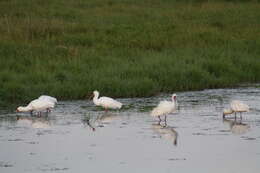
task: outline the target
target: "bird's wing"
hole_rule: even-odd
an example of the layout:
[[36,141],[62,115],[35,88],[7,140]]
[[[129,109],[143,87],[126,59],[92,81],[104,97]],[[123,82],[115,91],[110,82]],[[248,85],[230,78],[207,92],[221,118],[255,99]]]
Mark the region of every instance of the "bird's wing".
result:
[[245,104],[240,101],[236,100],[235,100],[231,102],[231,109],[235,111],[246,111],[244,112],[249,111],[249,106]]
[[34,100],[30,103],[33,109],[37,110],[41,110],[49,108],[53,108],[54,107],[54,103],[49,101],[36,99],[37,100]]
[[51,101],[52,102],[57,103],[57,99],[54,97],[49,96],[45,95],[40,96],[38,99],[41,100]]
[[166,101],[161,101],[158,105],[158,106],[153,109],[151,113],[152,116],[157,116],[166,114],[170,113],[175,110],[175,106],[174,102]]
[[112,108],[121,108],[122,105],[123,104],[109,97],[100,97],[99,100],[99,102],[102,106]]
[[37,104],[38,100],[39,99],[35,99],[33,100],[26,106],[32,108],[33,106],[33,105]]

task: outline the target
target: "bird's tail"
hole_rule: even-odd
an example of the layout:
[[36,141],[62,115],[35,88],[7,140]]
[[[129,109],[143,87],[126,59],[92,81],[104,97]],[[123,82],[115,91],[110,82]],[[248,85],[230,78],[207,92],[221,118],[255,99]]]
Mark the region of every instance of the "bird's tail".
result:
[[116,104],[116,108],[118,109],[122,109],[121,108],[123,104],[121,102],[117,102]]

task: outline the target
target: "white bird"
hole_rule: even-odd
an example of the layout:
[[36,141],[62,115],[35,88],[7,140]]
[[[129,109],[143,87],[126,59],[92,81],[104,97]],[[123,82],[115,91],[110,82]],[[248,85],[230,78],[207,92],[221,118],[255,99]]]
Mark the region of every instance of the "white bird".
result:
[[41,95],[38,99],[40,100],[44,100],[52,102],[55,104],[57,103],[57,99],[54,97],[49,96],[45,95]]
[[24,106],[26,107],[20,106],[15,110],[18,112],[30,112],[32,113],[34,111],[40,112],[46,110],[48,111],[50,108],[54,108],[54,103],[49,101],[37,99],[36,99],[32,101],[26,106]]
[[93,101],[95,105],[100,106],[106,109],[104,110],[107,111],[109,109],[120,109],[122,107],[122,103],[119,102],[109,97],[103,97],[97,98],[99,97],[99,93],[98,91],[94,91],[93,94],[94,96]]
[[176,111],[177,105],[177,98],[176,100],[177,95],[175,94],[173,94],[172,97],[172,101],[160,101],[160,102],[152,111],[150,115],[154,117],[158,117],[159,118],[159,122],[161,122],[161,118],[159,117],[164,116],[165,116],[165,121],[166,123],[166,118],[167,114],[169,114],[175,111]]
[[248,112],[249,110],[249,106],[245,104],[238,100],[233,100],[230,104],[230,108],[228,109],[224,109],[223,113],[223,117],[224,119],[226,115],[230,114],[235,113],[235,119],[236,117],[236,113],[239,112],[240,114],[240,118],[242,118],[242,112]]

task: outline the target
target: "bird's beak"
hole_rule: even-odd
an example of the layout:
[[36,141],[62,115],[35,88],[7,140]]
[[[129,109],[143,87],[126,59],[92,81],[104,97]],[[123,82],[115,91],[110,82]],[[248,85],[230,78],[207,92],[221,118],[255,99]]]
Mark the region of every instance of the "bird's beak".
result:
[[94,96],[94,94],[89,95],[91,96],[87,96],[88,100],[92,99]]

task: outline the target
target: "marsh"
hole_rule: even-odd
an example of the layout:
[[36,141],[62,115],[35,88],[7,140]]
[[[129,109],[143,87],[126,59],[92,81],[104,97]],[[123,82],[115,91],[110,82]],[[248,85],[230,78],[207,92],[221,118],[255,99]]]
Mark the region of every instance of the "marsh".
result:
[[[174,171],[181,172],[210,172],[217,173],[244,172],[257,173],[260,168],[260,114],[260,87],[243,87],[235,89],[219,89],[185,92],[178,92],[179,109],[176,113],[168,115],[167,126],[156,126],[157,120],[149,115],[150,111],[161,100],[167,99],[172,94],[162,94],[156,97],[140,98],[129,98],[119,99],[124,105],[121,110],[105,112],[101,109],[95,106],[91,100],[66,101],[60,102],[51,114],[41,117],[33,117],[27,114],[19,114],[6,110],[1,110],[0,121],[0,172],[8,173],[19,172],[79,172],[145,172],[170,172]],[[236,122],[231,118],[223,120],[222,112],[232,99],[242,100],[250,106],[250,112],[244,114],[242,122]]]

